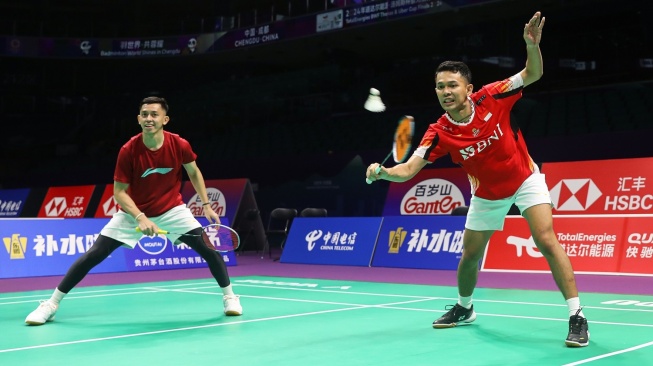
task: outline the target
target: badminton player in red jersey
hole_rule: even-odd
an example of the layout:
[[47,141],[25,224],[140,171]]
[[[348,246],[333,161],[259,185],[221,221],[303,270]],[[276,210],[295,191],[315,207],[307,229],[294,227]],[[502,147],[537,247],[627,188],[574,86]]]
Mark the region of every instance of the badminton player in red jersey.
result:
[[[28,315],[24,322],[30,325],[40,325],[53,320],[63,297],[81,281],[91,269],[103,261],[116,249],[121,246],[133,248],[143,234],[150,235],[158,232],[159,225],[172,232],[196,234],[202,234],[201,225],[182,201],[180,192],[182,180],[182,167],[186,171],[192,184],[203,203],[204,214],[209,221],[219,223],[220,219],[211,207],[203,177],[195,161],[197,157],[188,141],[175,134],[163,130],[169,121],[167,100],[159,97],[149,97],[141,100],[138,121],[142,132],[132,138],[120,149],[114,174],[114,196],[121,208],[103,229],[92,247],[74,262],[50,298],[40,304],[38,308]],[[177,245],[181,240],[198,253],[207,263],[211,273],[222,289],[225,315],[242,315],[242,307],[238,296],[234,294],[223,257],[208,247],[200,236],[183,236],[168,234],[168,238]],[[136,226],[142,231],[137,233]]]
[[503,229],[504,219],[513,203],[517,206],[528,223],[537,247],[547,260],[556,283],[568,304],[569,316],[569,331],[565,343],[571,347],[580,347],[589,345],[588,325],[581,308],[573,271],[569,258],[557,239],[552,226],[552,202],[544,177],[530,156],[520,130],[510,119],[510,110],[522,94],[523,88],[540,79],[543,73],[542,59],[539,45],[545,18],[537,11],[524,27],[523,36],[526,43],[527,61],[524,69],[507,79],[489,84],[474,92],[469,68],[463,62],[447,61],[439,65],[435,73],[436,92],[440,105],[447,112],[428,128],[415,152],[408,161],[390,168],[383,168],[376,174],[376,162],[367,168],[367,177],[372,181],[380,179],[396,182],[404,182],[415,176],[427,164],[447,154],[467,172],[473,193],[465,225],[463,240],[463,253],[457,270],[459,300],[441,317],[433,322],[433,328],[448,328],[471,323],[477,318],[472,303],[472,295],[478,279],[478,263],[493,232]]

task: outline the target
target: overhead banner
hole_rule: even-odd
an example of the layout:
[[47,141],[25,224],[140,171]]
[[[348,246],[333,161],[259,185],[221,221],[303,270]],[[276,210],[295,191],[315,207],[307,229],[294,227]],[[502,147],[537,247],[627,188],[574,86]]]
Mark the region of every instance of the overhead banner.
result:
[[467,174],[460,168],[446,168],[444,169],[423,169],[409,181],[401,183],[391,183],[386,198],[383,214],[385,216],[414,215],[450,215],[455,208],[461,206],[468,206],[471,198],[471,190]]
[[384,218],[372,263],[372,267],[388,267],[449,270],[456,269],[462,255],[463,243],[462,239],[465,221],[465,217],[459,216],[433,216],[427,217],[423,216],[417,217],[394,216]]
[[[0,278],[8,278],[42,276],[63,275],[78,257],[88,251],[109,219],[81,218],[76,220],[62,219],[0,219],[0,234],[3,244],[0,256]],[[91,273],[98,273],[207,267],[206,262],[194,251],[184,244],[174,246],[164,235],[151,238],[143,237],[134,249],[120,248],[112,253],[107,259],[91,270]],[[228,266],[237,265],[234,253],[229,252],[222,256]]]
[[29,189],[5,189],[0,191],[0,217],[4,218],[11,217],[19,217],[22,211],[30,191]]
[[653,158],[637,158],[633,159],[622,159],[550,163],[544,163],[542,167],[555,206],[554,214],[650,214],[653,210]]
[[381,224],[382,218],[376,217],[319,218],[307,218],[297,217],[293,221],[289,234],[284,247],[280,261],[286,263],[322,264],[363,266],[369,266]]
[[[584,216],[572,216],[556,215],[554,219],[555,229],[558,240],[569,257],[576,273],[640,275],[653,276],[653,232],[650,225],[653,219],[653,215],[629,216],[604,215]],[[509,217],[505,221],[504,230],[495,232],[487,245],[482,267],[483,271],[550,272],[547,261],[535,245],[527,223],[522,217]]]
[[38,214],[39,218],[83,218],[90,202],[95,186],[96,185],[85,185],[83,186],[50,187],[44,199]]

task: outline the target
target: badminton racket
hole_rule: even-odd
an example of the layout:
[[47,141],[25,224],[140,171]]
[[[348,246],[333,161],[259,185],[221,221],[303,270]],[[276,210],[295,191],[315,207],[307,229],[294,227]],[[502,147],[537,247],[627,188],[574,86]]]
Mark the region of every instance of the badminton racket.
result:
[[[394,134],[393,147],[390,152],[375,170],[376,175],[380,172],[381,168],[392,155],[396,164],[401,163],[405,161],[409,155],[411,148],[414,131],[414,118],[411,116],[404,116],[400,118]],[[368,178],[366,178],[367,185],[373,182]]]
[[[222,224],[211,224],[202,227],[202,233],[198,234],[182,233],[176,233],[161,229],[158,230],[157,234],[170,234],[182,236],[198,237],[202,237],[205,243],[209,248],[219,252],[225,252],[237,250],[241,241],[239,235],[233,228]],[[136,231],[141,232],[140,228],[136,227]]]

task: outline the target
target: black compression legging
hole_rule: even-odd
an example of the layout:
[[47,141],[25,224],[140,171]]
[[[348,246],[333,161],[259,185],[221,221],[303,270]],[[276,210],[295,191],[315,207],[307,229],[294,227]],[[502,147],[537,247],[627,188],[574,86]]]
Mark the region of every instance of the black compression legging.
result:
[[[67,293],[79,283],[88,273],[92,269],[108,257],[114,250],[123,245],[122,243],[114,239],[99,234],[99,237],[87,252],[75,261],[57,287],[60,292]],[[202,237],[192,237],[188,236],[179,238],[194,250],[206,261],[213,276],[221,287],[225,287],[230,284],[230,280],[227,271],[226,265],[221,255],[206,245]],[[189,232],[193,234],[202,234],[203,230],[200,227]]]

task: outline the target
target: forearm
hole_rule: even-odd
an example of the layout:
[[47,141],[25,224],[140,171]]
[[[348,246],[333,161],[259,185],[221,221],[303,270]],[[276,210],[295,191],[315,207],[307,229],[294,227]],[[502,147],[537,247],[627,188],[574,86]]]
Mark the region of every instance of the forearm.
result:
[[416,175],[417,171],[413,172],[407,164],[399,164],[389,168],[384,168],[380,173],[380,177],[385,180],[393,182],[404,182],[409,180]]
[[196,170],[193,174],[189,174],[189,178],[196,192],[201,200],[203,204],[210,202],[205,185],[203,176],[199,170]]
[[127,193],[126,191],[122,190],[114,190],[114,197],[122,209],[122,210],[126,212],[134,217],[136,217],[142,213],[142,212],[137,206],[131,197]]
[[535,80],[539,79],[543,74],[543,63],[541,51],[539,45],[527,45],[526,48],[527,53],[527,57],[525,69],[526,73]]

